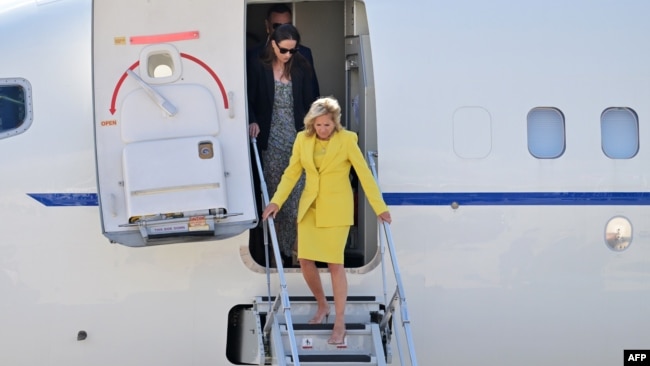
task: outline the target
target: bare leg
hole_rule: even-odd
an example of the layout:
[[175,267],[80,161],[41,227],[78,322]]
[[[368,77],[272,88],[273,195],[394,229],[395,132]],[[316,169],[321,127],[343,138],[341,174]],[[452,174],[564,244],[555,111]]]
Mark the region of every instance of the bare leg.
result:
[[345,326],[345,310],[347,298],[347,293],[348,289],[345,269],[343,264],[337,264],[329,263],[328,265],[331,275],[336,315],[332,333],[332,335],[328,341],[331,344],[342,344],[344,341],[346,331]]
[[317,302],[318,308],[316,315],[308,323],[322,323],[325,318],[329,315],[329,306],[326,299],[322,285],[320,275],[314,261],[300,258],[299,261],[303,276],[306,282]]

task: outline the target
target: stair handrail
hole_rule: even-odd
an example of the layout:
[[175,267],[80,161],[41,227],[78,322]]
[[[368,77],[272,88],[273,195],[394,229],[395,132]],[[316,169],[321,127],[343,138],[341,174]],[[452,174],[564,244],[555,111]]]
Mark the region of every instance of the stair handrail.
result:
[[[285,318],[292,356],[294,365],[299,366],[300,364],[294,329],[291,314],[291,309],[288,291],[282,262],[273,217],[268,217],[268,224],[271,240],[280,286],[280,292],[279,296],[281,300],[283,313]],[[270,200],[266,183],[264,176],[256,138],[251,138],[251,143],[254,149],[255,160],[259,177],[263,200],[263,208],[269,204]],[[279,306],[273,306],[273,308],[269,307],[269,312],[263,332],[267,337],[270,332],[272,325],[276,321],[275,318]],[[267,278],[270,274],[270,267],[267,259],[266,266]]]
[[[387,243],[396,282],[396,290],[390,302],[385,304],[386,310],[389,314],[380,322],[380,329],[386,329],[387,322],[391,320],[395,305],[396,300],[399,300],[402,325],[404,330],[410,357],[411,365],[417,366],[417,362],[412,333],[411,324],[404,287],[393,241],[390,224],[382,221],[382,225]],[[374,151],[367,151],[368,163],[381,193],[379,185],[375,159],[379,155]],[[384,259],[382,255],[382,269]],[[384,288],[386,282],[384,276]]]

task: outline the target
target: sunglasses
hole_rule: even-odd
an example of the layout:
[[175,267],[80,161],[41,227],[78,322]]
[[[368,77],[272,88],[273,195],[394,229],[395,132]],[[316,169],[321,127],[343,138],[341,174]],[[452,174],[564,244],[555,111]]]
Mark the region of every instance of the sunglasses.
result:
[[280,53],[282,54],[286,54],[288,52],[292,55],[296,53],[298,50],[297,46],[296,48],[289,49],[285,48],[279,46],[277,42],[275,43],[278,48]]

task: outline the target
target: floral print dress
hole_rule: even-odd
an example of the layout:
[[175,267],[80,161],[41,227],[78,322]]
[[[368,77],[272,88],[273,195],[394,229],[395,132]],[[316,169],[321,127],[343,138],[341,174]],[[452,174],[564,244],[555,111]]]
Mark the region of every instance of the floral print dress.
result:
[[[271,124],[267,149],[262,152],[262,163],[269,196],[272,197],[276,190],[282,175],[289,162],[294,141],[297,133],[294,122],[292,86],[291,82],[285,83],[275,80],[275,93]],[[284,256],[291,257],[296,242],[297,228],[297,215],[299,198],[304,186],[304,174],[298,182],[274,220],[280,250]]]

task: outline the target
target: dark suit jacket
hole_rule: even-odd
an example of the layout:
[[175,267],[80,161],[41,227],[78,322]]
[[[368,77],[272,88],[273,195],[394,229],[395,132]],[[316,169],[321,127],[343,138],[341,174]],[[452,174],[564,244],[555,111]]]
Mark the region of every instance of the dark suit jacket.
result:
[[[319,84],[317,78],[315,70],[313,56],[310,48],[301,44],[300,44],[298,48],[298,52],[308,61],[312,68],[313,82],[313,95],[315,99],[320,96]],[[266,42],[263,42],[247,50],[247,62],[251,62],[262,55],[266,46]]]
[[[266,150],[268,143],[274,100],[275,85],[272,68],[265,66],[257,57],[248,60],[247,65],[247,84],[249,123],[257,122],[260,128],[260,133],[257,139],[259,149]],[[304,127],[304,118],[312,103],[316,98],[313,94],[313,74],[311,70],[301,68],[298,60],[294,60],[293,67],[291,71],[294,120],[296,131],[301,131]],[[303,57],[297,54],[293,56]]]

